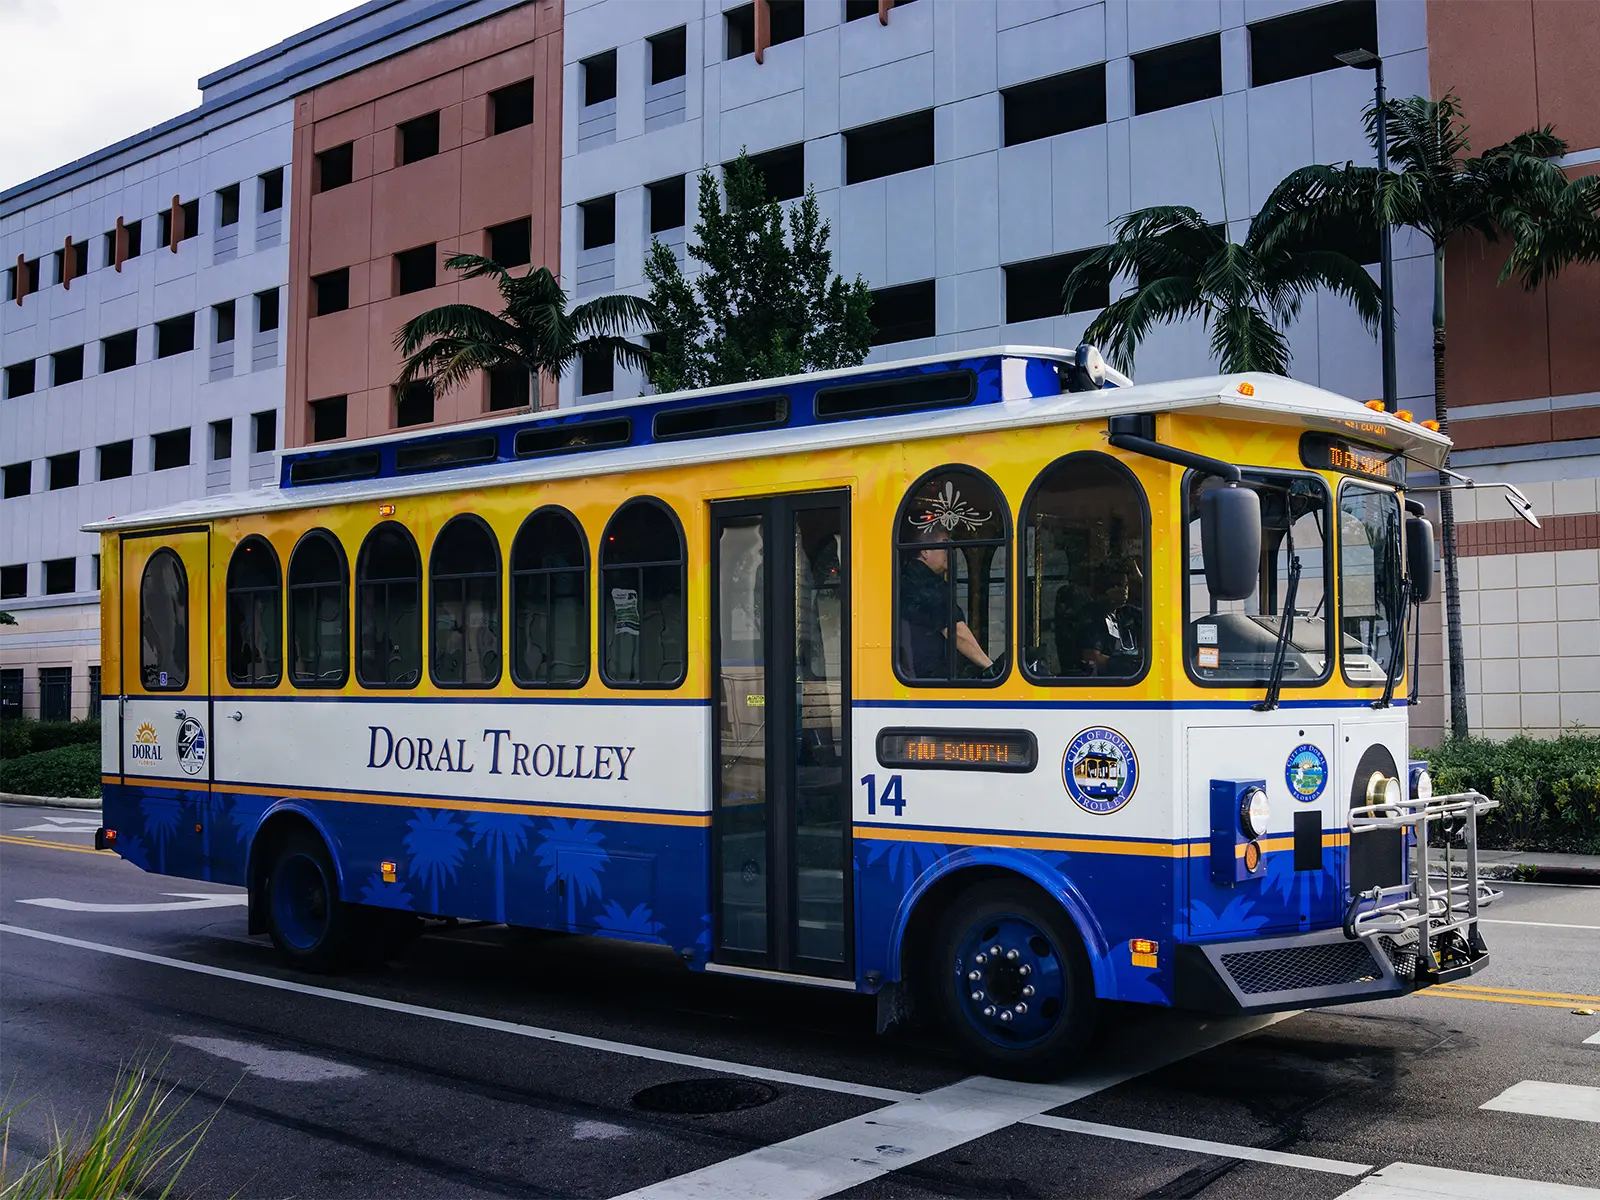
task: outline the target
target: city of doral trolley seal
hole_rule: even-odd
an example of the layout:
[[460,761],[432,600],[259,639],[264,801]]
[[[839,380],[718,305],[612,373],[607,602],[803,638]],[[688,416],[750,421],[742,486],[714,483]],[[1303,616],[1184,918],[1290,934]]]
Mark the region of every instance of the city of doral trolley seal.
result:
[[1131,744],[1117,731],[1102,727],[1092,727],[1079,732],[1068,745],[1063,761],[1063,777],[1066,788],[1075,803],[1088,812],[1100,815],[1110,814],[1122,808],[1132,797],[1138,784],[1138,761]]
[[1297,746],[1288,757],[1285,770],[1286,783],[1292,797],[1298,801],[1309,803],[1317,799],[1324,791],[1328,777],[1328,765],[1322,750],[1310,743]]

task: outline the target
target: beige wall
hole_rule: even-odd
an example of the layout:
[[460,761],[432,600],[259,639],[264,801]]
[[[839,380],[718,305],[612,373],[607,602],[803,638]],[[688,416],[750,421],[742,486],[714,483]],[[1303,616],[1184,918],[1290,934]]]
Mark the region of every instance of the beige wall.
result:
[[0,669],[20,669],[23,673],[23,717],[38,718],[40,709],[39,669],[68,667],[72,669],[71,717],[78,720],[88,715],[90,704],[88,668],[100,665],[99,627],[100,611],[97,604],[74,604],[24,608],[14,600],[4,605],[17,621],[17,625],[0,627]]

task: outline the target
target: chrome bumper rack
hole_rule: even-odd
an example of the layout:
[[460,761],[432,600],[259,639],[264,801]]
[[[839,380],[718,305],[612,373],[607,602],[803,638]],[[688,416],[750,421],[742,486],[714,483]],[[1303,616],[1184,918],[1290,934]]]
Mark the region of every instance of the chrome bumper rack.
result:
[[[1416,835],[1406,883],[1374,887],[1353,897],[1345,915],[1345,937],[1365,939],[1375,951],[1384,939],[1416,943],[1415,983],[1431,984],[1471,975],[1489,955],[1477,929],[1478,912],[1501,894],[1478,879],[1477,815],[1498,807],[1498,802],[1473,791],[1390,805],[1374,805],[1351,809],[1349,820],[1351,838],[1377,830],[1404,830]],[[1429,847],[1430,834],[1437,827],[1444,833],[1442,848]],[[1453,871],[1464,866],[1464,876],[1458,880]],[[1452,845],[1459,837],[1463,847],[1453,852]]]

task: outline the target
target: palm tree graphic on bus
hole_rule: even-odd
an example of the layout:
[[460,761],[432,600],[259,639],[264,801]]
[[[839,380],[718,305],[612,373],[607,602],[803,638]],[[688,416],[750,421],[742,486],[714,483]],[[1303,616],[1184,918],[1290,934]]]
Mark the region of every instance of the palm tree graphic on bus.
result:
[[562,818],[549,818],[546,828],[540,831],[542,841],[535,852],[537,863],[546,869],[545,886],[547,891],[559,881],[565,897],[567,924],[575,927],[579,903],[591,897],[598,899],[602,896],[601,874],[610,856],[598,845],[605,839],[592,820],[569,821]]
[[663,923],[654,920],[652,911],[646,903],[640,903],[631,910],[626,910],[615,899],[606,902],[604,911],[596,916],[595,923],[603,936],[610,935],[635,940],[661,942],[660,932],[665,928]]
[[174,796],[148,795],[141,801],[145,830],[154,843],[157,851],[157,874],[165,874],[165,853],[168,841],[176,835],[181,818],[181,804]]
[[467,817],[467,823],[473,834],[472,846],[484,845],[486,855],[493,860],[495,875],[495,920],[502,923],[506,920],[504,871],[505,861],[508,857],[513,863],[517,854],[526,847],[527,830],[534,826],[531,818],[516,813],[472,812]]
[[466,848],[461,826],[455,822],[450,811],[416,809],[414,817],[407,822],[411,832],[404,836],[404,844],[411,858],[408,872],[411,877],[421,876],[429,890],[432,913],[439,913],[439,884],[444,878],[453,883]]

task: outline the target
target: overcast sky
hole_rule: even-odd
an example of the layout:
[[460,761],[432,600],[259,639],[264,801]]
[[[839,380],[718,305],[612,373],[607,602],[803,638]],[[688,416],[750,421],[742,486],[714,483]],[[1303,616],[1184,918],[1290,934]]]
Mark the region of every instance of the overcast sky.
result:
[[0,190],[58,167],[197,106],[201,98],[196,82],[200,77],[356,5],[360,0],[0,0]]

